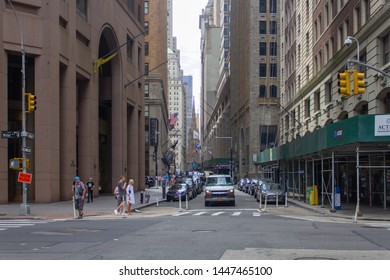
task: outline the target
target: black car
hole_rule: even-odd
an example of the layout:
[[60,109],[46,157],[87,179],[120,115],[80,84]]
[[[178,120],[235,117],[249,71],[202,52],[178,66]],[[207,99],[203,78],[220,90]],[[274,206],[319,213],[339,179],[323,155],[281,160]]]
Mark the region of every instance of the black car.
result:
[[189,185],[184,182],[185,183],[176,183],[168,189],[168,190],[166,194],[166,200],[168,201],[172,201],[181,199],[182,201],[186,200],[186,194],[188,197],[188,199],[192,198],[192,190]]
[[150,176],[145,176],[145,186],[150,188],[155,186],[155,181],[154,177]]

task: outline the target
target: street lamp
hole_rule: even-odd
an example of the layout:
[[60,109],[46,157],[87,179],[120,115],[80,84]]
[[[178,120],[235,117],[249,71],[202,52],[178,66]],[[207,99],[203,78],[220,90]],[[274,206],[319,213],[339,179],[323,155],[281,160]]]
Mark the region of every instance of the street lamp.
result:
[[233,177],[232,174],[233,161],[232,158],[232,137],[221,137],[215,136],[216,139],[230,139],[230,176]]

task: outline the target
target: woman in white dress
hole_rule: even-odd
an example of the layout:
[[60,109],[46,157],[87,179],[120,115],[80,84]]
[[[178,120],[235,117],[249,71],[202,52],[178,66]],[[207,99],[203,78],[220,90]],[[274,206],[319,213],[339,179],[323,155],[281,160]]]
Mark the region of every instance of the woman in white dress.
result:
[[134,180],[132,179],[130,179],[126,189],[127,211],[128,215],[131,215],[131,208],[132,204],[135,204],[134,189]]

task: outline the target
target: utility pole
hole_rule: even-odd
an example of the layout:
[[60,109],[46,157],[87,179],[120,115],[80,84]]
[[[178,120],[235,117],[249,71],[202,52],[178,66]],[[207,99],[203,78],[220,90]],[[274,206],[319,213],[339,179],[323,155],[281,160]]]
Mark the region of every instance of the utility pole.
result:
[[[22,161],[23,173],[26,173],[27,169],[26,158],[26,150],[23,148],[26,147],[27,134],[26,127],[26,112],[25,107],[26,103],[25,99],[26,93],[26,85],[25,62],[25,54],[23,38],[23,33],[19,21],[18,17],[14,8],[10,0],[8,2],[12,9],[15,16],[20,35],[20,40],[22,59],[22,71],[21,69],[22,75],[22,129],[21,133],[22,141]],[[23,201],[21,205],[21,215],[25,215],[30,214],[30,209],[28,204],[27,206],[27,183],[22,183],[23,189]]]

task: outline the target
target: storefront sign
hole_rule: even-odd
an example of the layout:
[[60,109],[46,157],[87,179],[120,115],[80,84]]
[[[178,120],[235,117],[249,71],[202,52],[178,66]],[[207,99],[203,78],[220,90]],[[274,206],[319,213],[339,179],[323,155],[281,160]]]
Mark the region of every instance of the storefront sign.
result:
[[375,116],[375,136],[390,136],[390,115],[377,115],[379,116]]

